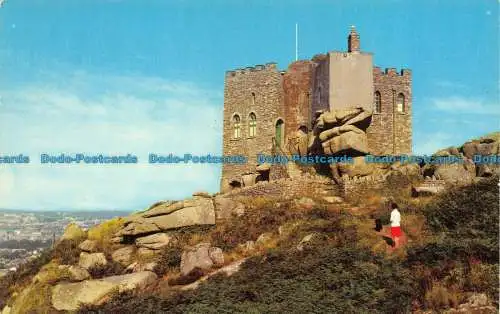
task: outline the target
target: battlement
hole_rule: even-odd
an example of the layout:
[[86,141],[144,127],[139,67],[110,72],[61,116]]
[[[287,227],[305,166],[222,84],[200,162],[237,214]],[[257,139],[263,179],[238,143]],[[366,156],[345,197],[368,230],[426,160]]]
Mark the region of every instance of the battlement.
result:
[[383,76],[383,75],[392,76],[407,76],[407,77],[411,76],[411,70],[409,69],[404,68],[402,69],[398,72],[396,68],[386,68],[383,70],[379,67],[374,67],[373,69],[374,75],[378,75]]
[[234,77],[236,76],[248,74],[248,73],[261,71],[268,70],[277,70],[277,63],[275,62],[268,62],[268,63],[262,65],[248,66],[250,67],[241,68],[233,70],[226,71],[226,77]]

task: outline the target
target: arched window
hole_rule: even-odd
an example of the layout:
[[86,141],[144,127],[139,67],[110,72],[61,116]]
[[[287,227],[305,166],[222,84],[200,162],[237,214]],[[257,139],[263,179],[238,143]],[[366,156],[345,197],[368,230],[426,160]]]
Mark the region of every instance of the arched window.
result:
[[380,113],[382,110],[382,104],[381,95],[379,91],[376,91],[375,94],[375,107],[374,109],[375,113]]
[[281,119],[280,119],[276,122],[275,129],[275,141],[277,146],[280,147],[282,146],[283,136],[283,127],[284,121]]
[[249,116],[249,136],[252,137],[256,136],[256,117],[255,113],[251,112]]
[[402,113],[405,112],[405,96],[401,93],[399,93],[397,99],[397,111]]
[[239,115],[237,115],[237,114],[233,116],[233,120],[234,138],[236,139],[241,137],[241,127],[240,123],[241,121]]
[[251,105],[254,106],[255,106],[256,100],[256,95],[253,91],[251,94]]

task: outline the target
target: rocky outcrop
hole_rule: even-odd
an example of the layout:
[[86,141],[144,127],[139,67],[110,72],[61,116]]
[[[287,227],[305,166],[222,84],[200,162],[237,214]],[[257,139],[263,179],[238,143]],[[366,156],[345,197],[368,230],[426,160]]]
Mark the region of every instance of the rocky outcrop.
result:
[[107,264],[106,256],[102,253],[91,253],[81,252],[80,257],[78,265],[83,268],[87,270],[101,266],[103,266]]
[[114,251],[111,256],[112,256],[112,260],[121,264],[125,266],[129,265],[132,261],[133,257],[134,257],[135,249],[133,246],[128,246],[121,248]]
[[498,309],[492,305],[488,298],[486,294],[482,293],[475,293],[468,297],[467,302],[458,306],[458,308],[455,308],[444,311],[444,313],[449,314],[457,314],[461,313],[474,314],[491,314],[498,313]]
[[426,180],[421,184],[417,186],[412,186],[412,196],[431,195],[440,193],[440,192],[445,190],[445,181],[431,180]]
[[297,154],[303,156],[310,154],[318,154],[335,155],[346,152],[354,153],[354,155],[363,155],[368,153],[368,144],[366,131],[371,120],[372,112],[360,107],[356,108],[335,110],[321,113],[316,120],[313,132],[309,134],[305,133],[301,134],[295,143],[290,148],[292,154]]
[[70,279],[74,281],[81,281],[86,280],[90,278],[90,276],[89,272],[85,269],[81,267],[74,265],[68,267],[68,271],[70,275]]
[[211,269],[215,265],[222,265],[224,262],[224,257],[221,250],[219,248],[211,247],[210,243],[200,243],[193,247],[189,247],[185,249],[181,256],[181,264],[180,266],[182,275],[186,275],[194,269],[199,268],[203,270]]
[[117,233],[117,236],[132,236],[136,237],[140,236],[188,226],[201,225],[211,225],[215,224],[215,211],[212,199],[204,196],[195,196],[191,199],[170,203],[161,204],[146,211],[126,218],[124,228]]
[[165,233],[157,233],[148,236],[137,238],[135,241],[136,246],[146,248],[158,250],[163,248],[169,244],[172,240],[172,237]]
[[97,252],[98,250],[98,246],[97,241],[93,240],[88,240],[88,239],[84,241],[77,247],[81,250],[87,252]]
[[76,311],[81,305],[98,305],[109,295],[114,292],[120,293],[131,290],[144,287],[153,283],[158,278],[153,272],[147,271],[124,275],[107,277],[99,280],[88,280],[77,283],[62,283],[55,286],[52,291],[52,304],[55,309],[62,311]]
[[133,272],[152,271],[155,269],[158,264],[157,262],[139,263],[141,262],[134,262],[128,266],[125,271],[128,273]]
[[241,266],[247,259],[241,259],[241,260],[234,262],[215,271],[203,277],[202,277],[197,281],[188,285],[182,287],[181,290],[192,290],[198,288],[199,284],[216,275],[223,274],[227,276],[231,276],[240,270]]
[[221,196],[219,195],[214,198],[216,217],[218,219],[226,219],[230,218],[234,215],[239,216],[243,215],[245,211],[245,206],[241,203],[231,199],[227,197]]
[[224,260],[225,262],[224,255],[222,249],[221,249],[217,247],[212,247],[210,248],[209,249],[209,256],[212,261],[216,266],[220,266],[224,265]]

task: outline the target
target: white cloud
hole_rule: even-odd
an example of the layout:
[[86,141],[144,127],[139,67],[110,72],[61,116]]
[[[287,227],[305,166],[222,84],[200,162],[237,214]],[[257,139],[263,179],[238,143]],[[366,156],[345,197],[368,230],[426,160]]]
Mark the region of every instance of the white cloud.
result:
[[434,98],[430,99],[431,104],[431,108],[440,111],[461,114],[488,115],[500,115],[500,104],[493,102],[488,102],[484,100],[480,99],[469,98],[457,96],[450,96],[452,97]]
[[[201,153],[221,154],[222,99],[221,93],[202,88],[192,83],[170,81],[159,78],[139,77],[98,76],[79,71],[68,77],[54,77],[47,83],[33,85],[11,90],[1,90],[0,119],[4,131],[0,135],[1,154],[30,154],[32,164],[15,166],[0,165],[0,208],[18,208],[39,209],[62,208],[95,209],[126,209],[141,208],[159,199],[182,198],[195,190],[202,189],[214,192],[218,190],[219,165],[167,165],[157,166],[147,164],[148,153]],[[39,165],[39,153],[76,153],[80,152],[98,154],[136,154],[141,164],[116,166],[106,165],[97,166],[91,165]]]
[[414,152],[415,155],[430,155],[436,152],[441,149],[449,147],[454,143],[454,137],[448,133],[440,132],[434,132],[436,133],[418,134],[422,136],[415,137],[415,144],[416,149]]

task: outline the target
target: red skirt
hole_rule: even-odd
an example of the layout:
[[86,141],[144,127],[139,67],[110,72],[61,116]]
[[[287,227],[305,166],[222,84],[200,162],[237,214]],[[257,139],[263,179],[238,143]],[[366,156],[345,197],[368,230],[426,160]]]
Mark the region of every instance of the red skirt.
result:
[[391,227],[391,236],[394,237],[400,237],[401,235],[401,227],[397,226],[398,227]]

